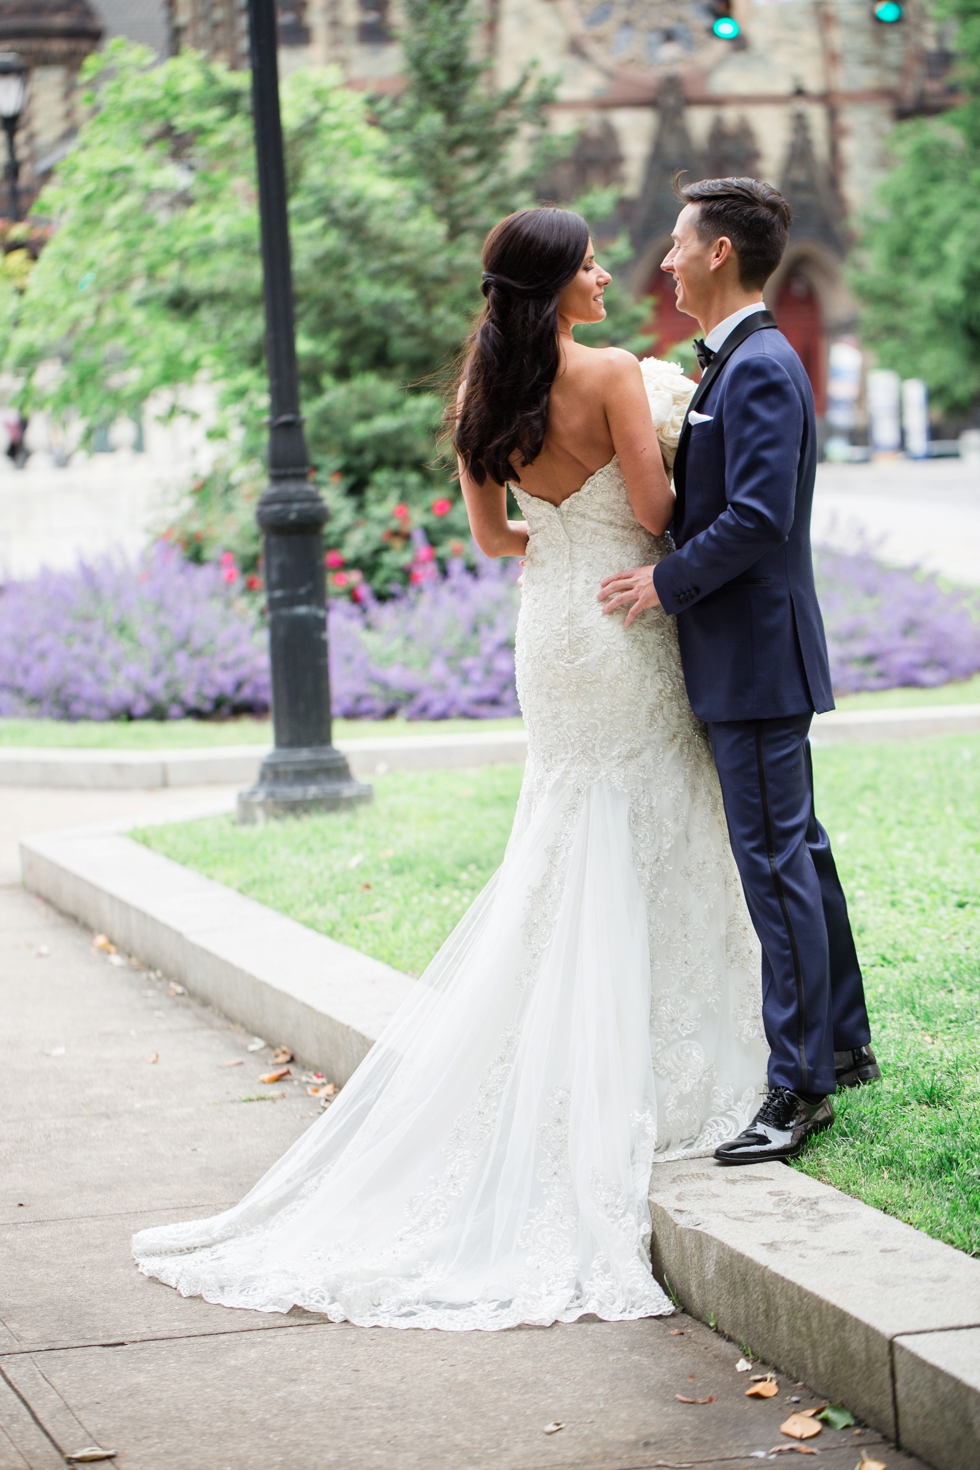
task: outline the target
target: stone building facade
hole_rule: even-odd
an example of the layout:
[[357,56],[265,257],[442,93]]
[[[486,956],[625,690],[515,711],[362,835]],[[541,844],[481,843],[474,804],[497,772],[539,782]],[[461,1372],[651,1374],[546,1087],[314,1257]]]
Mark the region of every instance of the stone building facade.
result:
[[[854,329],[855,310],[841,270],[852,237],[849,222],[865,208],[873,185],[885,167],[888,132],[897,118],[947,107],[951,96],[949,36],[931,20],[924,0],[905,0],[903,20],[891,27],[876,21],[870,0],[703,0],[486,0],[482,42],[500,86],[513,82],[530,61],[560,77],[552,124],[579,133],[574,153],[556,192],[569,199],[591,185],[613,185],[620,190],[620,222],[630,233],[634,249],[633,288],[654,298],[660,346],[691,337],[691,322],[674,308],[672,283],[658,270],[677,209],[671,181],[675,170],[685,169],[689,179],[738,173],[763,177],[785,193],[795,212],[790,248],[767,293],[777,316],[808,367],[820,408],[824,400],[828,343]],[[283,66],[336,62],[354,87],[386,90],[398,86],[397,7],[390,0],[289,0],[307,37],[283,35]],[[717,39],[712,23],[729,13],[740,29],[735,40]]]
[[[790,248],[769,289],[770,303],[810,371],[819,407],[824,401],[827,343],[854,328],[854,309],[841,268],[851,240],[850,220],[860,213],[886,163],[887,137],[895,119],[948,106],[951,93],[949,40],[930,18],[925,0],[904,0],[904,17],[897,26],[878,23],[870,0],[478,0],[485,12],[479,40],[499,85],[508,85],[533,61],[559,79],[551,123],[578,136],[572,156],[548,187],[568,199],[595,184],[619,190],[619,223],[633,243],[632,286],[638,295],[651,295],[660,347],[691,336],[691,320],[676,313],[671,285],[659,270],[677,208],[670,181],[676,169],[692,178],[743,172],[765,178],[785,192],[795,212]],[[22,140],[29,182],[43,180],[79,124],[74,79],[86,53],[114,33],[146,41],[162,54],[191,45],[235,67],[247,64],[246,0],[0,0],[0,49],[18,50],[32,68],[32,95]],[[399,87],[398,0],[279,0],[282,71],[336,63],[351,87],[384,92]],[[717,39],[711,27],[725,13],[738,23],[736,39]]]

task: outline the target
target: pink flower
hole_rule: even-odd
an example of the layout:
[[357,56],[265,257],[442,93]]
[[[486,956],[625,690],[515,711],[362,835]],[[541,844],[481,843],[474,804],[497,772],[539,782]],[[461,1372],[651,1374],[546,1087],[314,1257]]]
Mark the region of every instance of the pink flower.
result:
[[365,579],[364,578],[363,573],[358,569],[354,568],[349,570],[349,576],[351,586],[356,586]]
[[235,566],[235,558],[233,553],[225,551],[220,558],[220,565],[226,568]]
[[350,584],[350,578],[348,573],[344,571],[336,571],[331,578],[332,585],[341,590],[345,589]]
[[452,508],[452,502],[446,498],[442,497],[436,499],[431,506],[431,510],[432,514],[438,517],[442,517],[448,514]]
[[325,564],[327,568],[336,569],[343,567],[345,560],[341,552],[337,549],[331,549],[326,553],[325,560]]
[[419,584],[425,580],[425,570],[414,566],[410,572],[409,579],[410,583],[415,584]]
[[455,540],[451,542],[450,548],[450,552],[453,557],[463,557],[465,548],[461,540]]
[[223,579],[226,584],[230,585],[236,581],[238,576],[238,572],[235,566],[232,564],[223,566],[222,573]]
[[430,545],[426,544],[418,547],[415,554],[415,562],[425,563],[432,562],[436,556],[436,550]]
[[408,520],[410,517],[410,511],[408,506],[403,503],[399,503],[393,509],[392,513],[393,517],[399,520]]
[[248,575],[246,579],[246,586],[249,591],[259,591],[262,587],[262,580],[257,574],[253,573]]

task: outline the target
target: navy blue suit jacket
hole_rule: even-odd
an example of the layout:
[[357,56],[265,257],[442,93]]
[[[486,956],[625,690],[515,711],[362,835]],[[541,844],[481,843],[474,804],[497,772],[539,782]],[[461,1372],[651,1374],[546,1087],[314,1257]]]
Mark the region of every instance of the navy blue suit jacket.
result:
[[814,584],[810,539],[810,522],[817,456],[816,425],[811,387],[799,357],[765,312],[739,322],[705,373],[691,406],[711,421],[684,425],[673,474],[677,499],[672,530],[677,549],[654,568],[654,582],[663,608],[676,617],[687,692],[696,716],[705,721],[757,720],[834,708],[824,630]]

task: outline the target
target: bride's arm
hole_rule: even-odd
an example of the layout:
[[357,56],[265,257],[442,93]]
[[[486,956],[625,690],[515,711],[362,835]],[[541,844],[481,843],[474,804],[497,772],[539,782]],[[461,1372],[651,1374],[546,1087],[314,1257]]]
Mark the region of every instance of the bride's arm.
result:
[[458,460],[460,482],[472,535],[479,549],[488,557],[525,556],[529,534],[525,521],[508,521],[506,512],[507,488],[489,480],[480,486],[468,475],[462,462]]
[[[471,533],[479,549],[488,557],[525,556],[529,533],[525,522],[508,521],[506,513],[507,488],[487,479],[482,486],[477,484],[468,473],[460,456],[457,456],[458,475],[469,521]],[[461,406],[466,392],[466,380],[460,384],[457,396],[457,409]]]
[[662,535],[670,525],[674,515],[674,494],[668,478],[639,363],[631,353],[611,349],[608,360],[604,404],[608,426],[625,480],[632,508],[639,523],[655,535]]

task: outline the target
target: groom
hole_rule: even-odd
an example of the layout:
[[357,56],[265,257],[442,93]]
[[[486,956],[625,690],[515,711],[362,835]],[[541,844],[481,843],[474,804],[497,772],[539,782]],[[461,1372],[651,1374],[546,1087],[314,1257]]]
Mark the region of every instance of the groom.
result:
[[816,423],[811,388],[802,364],[762,301],[763,287],[783,257],[791,214],[780,193],[753,178],[708,179],[680,189],[681,209],[662,269],[674,276],[677,308],[698,320],[705,337],[694,345],[704,373],[685,420],[674,465],[676,551],[659,563],[605,579],[600,596],[608,612],[631,603],[626,623],[653,606],[675,615],[691,708],[707,725],[722,788],[728,827],[749,910],[762,946],[763,1017],[770,1049],[769,1088],[761,1109],[746,1130],[714,1151],[723,1164],[751,1163],[799,1154],[810,1136],[833,1123],[832,1092],[880,1077],[872,1050],[861,974],[828,836],[815,817],[808,733],[813,714],[833,708],[826,643],[814,584],[809,536],[817,451]]

